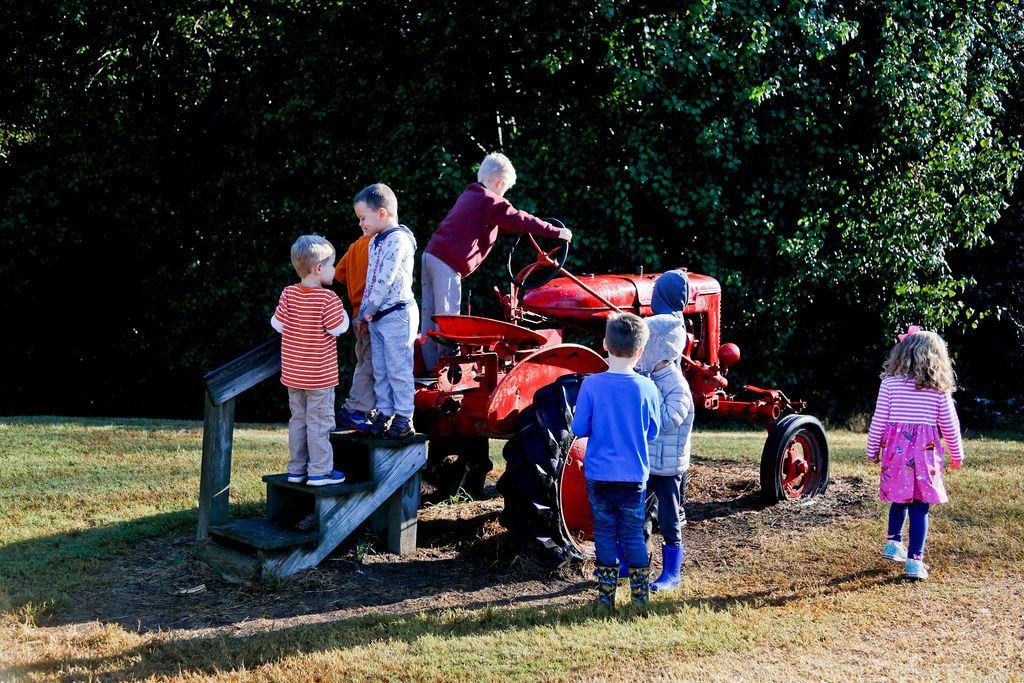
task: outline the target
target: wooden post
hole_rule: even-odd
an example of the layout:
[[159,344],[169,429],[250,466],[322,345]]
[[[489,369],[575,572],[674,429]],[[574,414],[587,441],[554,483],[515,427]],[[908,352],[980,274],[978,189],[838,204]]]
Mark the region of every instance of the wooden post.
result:
[[417,513],[420,497],[421,475],[418,471],[393,493],[388,502],[388,534],[387,547],[390,552],[402,555],[407,555],[415,552],[417,539]]
[[235,402],[233,398],[215,406],[209,395],[204,391],[205,401],[203,443],[198,514],[197,543],[202,543],[208,539],[208,526],[228,522],[229,508],[228,509]]
[[204,376],[205,390],[204,426],[198,514],[197,544],[203,545],[207,539],[209,526],[227,522],[229,515],[229,495],[235,400],[238,395],[280,371],[280,334],[238,358]]

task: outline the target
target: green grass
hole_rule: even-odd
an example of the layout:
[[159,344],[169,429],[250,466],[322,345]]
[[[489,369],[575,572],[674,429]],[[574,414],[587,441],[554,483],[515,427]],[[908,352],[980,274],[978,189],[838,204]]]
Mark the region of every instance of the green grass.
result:
[[[0,422],[0,608],[18,607],[27,603],[61,607],[70,593],[107,560],[139,540],[195,528],[202,427],[196,423],[125,420],[62,420],[51,417]],[[261,474],[281,469],[287,460],[286,434],[278,427],[239,429],[233,451],[232,503],[239,504],[239,514],[254,514],[262,503],[264,492]]]
[[[201,436],[198,424],[133,420],[69,420],[54,418],[0,422],[0,572],[4,615],[0,622],[0,679],[69,680],[144,678],[172,679],[298,680],[315,676],[322,680],[381,679],[458,680],[676,677],[721,680],[910,678],[1022,680],[1021,615],[1024,611],[1024,441],[1012,434],[968,439],[966,468],[947,477],[951,503],[935,510],[928,545],[934,578],[924,584],[907,584],[877,557],[885,510],[875,500],[864,501],[869,513],[846,524],[783,532],[767,526],[755,526],[755,542],[724,564],[690,569],[681,592],[656,598],[648,615],[625,609],[610,615],[583,604],[453,610],[334,619],[303,625],[265,625],[241,636],[230,628],[205,632],[132,632],[111,624],[47,625],[47,616],[77,591],[102,583],[104,565],[142,539],[189,532],[194,528]],[[231,502],[256,513],[263,497],[262,473],[280,470],[287,458],[285,429],[272,426],[244,426],[236,431]],[[763,444],[764,432],[702,431],[695,436],[694,451],[703,458],[757,461]],[[877,478],[877,471],[862,459],[865,436],[850,432],[831,432],[834,477]],[[499,443],[491,454],[500,463]]]

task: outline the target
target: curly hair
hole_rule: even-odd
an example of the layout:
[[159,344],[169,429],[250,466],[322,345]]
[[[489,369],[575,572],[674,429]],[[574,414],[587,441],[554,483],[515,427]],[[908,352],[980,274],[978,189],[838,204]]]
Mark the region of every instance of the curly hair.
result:
[[882,379],[888,376],[906,376],[914,379],[917,389],[930,388],[949,393],[956,391],[956,377],[951,365],[945,341],[936,332],[922,331],[908,335],[893,348],[883,367]]

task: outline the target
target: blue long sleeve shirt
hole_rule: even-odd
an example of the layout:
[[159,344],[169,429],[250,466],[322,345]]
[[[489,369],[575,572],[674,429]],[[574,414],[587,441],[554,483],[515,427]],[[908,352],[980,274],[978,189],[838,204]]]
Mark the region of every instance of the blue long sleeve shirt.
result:
[[634,372],[626,373],[605,372],[587,377],[581,384],[571,428],[577,437],[589,437],[584,462],[585,475],[588,480],[623,482],[646,482],[649,474],[648,442],[658,436],[660,421],[660,394],[655,384],[649,379]]

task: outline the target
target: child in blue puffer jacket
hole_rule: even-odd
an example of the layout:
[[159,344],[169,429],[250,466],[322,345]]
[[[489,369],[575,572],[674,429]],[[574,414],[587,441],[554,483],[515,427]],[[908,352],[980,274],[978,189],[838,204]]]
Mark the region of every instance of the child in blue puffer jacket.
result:
[[660,577],[651,584],[651,591],[666,591],[678,588],[684,553],[684,546],[681,533],[686,477],[690,459],[690,437],[694,420],[694,404],[689,386],[681,371],[679,360],[685,350],[686,340],[685,326],[681,318],[670,314],[660,314],[646,319],[651,335],[639,363],[638,370],[652,379],[661,394],[662,403],[660,431],[655,439],[648,444],[650,463],[650,476],[647,486],[657,495],[659,524],[663,540],[662,554],[663,568]]

